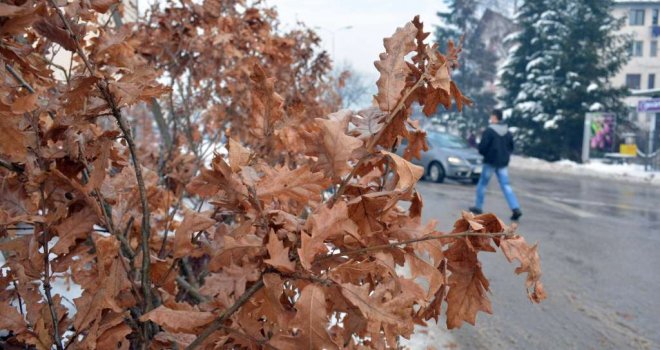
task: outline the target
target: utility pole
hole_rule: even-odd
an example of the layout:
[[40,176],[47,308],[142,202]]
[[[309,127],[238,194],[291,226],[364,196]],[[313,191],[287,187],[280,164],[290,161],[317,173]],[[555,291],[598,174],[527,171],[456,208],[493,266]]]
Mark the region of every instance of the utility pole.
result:
[[335,36],[336,32],[343,30],[349,30],[353,28],[353,26],[351,25],[347,25],[349,26],[346,26],[334,29],[331,29],[319,26],[315,26],[314,29],[319,29],[324,30],[330,33],[331,37],[331,51],[333,61],[335,58]]

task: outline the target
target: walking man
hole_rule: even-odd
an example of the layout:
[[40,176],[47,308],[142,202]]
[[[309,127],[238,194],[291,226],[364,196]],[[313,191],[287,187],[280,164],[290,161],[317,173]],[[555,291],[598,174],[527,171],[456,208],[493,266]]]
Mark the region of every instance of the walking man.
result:
[[505,197],[512,212],[511,220],[516,221],[522,216],[519,203],[509,182],[508,169],[509,160],[514,147],[513,138],[506,124],[502,123],[502,111],[497,109],[491,113],[489,121],[490,125],[484,132],[478,147],[479,152],[484,158],[483,167],[477,187],[476,192],[476,205],[468,210],[476,214],[482,214],[486,189],[493,173],[497,176],[501,189]]

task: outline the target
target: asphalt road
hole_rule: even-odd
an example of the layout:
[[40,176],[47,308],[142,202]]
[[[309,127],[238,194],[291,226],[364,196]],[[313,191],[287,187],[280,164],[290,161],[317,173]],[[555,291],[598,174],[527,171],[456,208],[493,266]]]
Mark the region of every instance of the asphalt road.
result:
[[[518,230],[530,242],[539,242],[544,285],[549,297],[541,305],[530,304],[525,293],[523,277],[513,274],[515,265],[509,264],[501,253],[481,253],[485,275],[489,278],[494,315],[479,314],[476,327],[467,325],[446,335],[444,327],[432,326],[420,334],[427,341],[416,341],[416,348],[491,349],[660,349],[660,188],[608,180],[517,171],[511,169],[512,183],[521,203],[523,214]],[[448,230],[461,211],[473,204],[475,186],[456,183],[436,184],[421,182],[418,187],[423,195],[425,220],[438,219],[440,229]],[[510,212],[495,180],[491,181],[484,208],[509,222]]]

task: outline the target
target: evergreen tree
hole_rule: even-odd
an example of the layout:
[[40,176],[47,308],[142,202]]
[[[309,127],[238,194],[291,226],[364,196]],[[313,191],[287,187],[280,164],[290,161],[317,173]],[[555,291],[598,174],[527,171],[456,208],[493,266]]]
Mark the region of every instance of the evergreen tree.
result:
[[497,103],[494,93],[484,89],[486,83],[495,81],[496,75],[496,55],[488,50],[475,33],[479,20],[478,16],[481,0],[451,0],[449,4],[449,11],[437,13],[443,23],[436,28],[436,40],[441,51],[446,52],[446,47],[449,40],[457,44],[462,43],[462,51],[459,57],[459,68],[453,72],[453,79],[460,88],[464,95],[468,96],[474,102],[472,106],[464,108],[462,112],[452,110],[448,119],[451,127],[455,127],[466,137],[471,133],[476,133],[487,124],[488,116]]
[[582,141],[584,115],[590,111],[604,110],[624,114],[625,109],[622,100],[626,93],[625,88],[613,87],[608,82],[620,69],[627,60],[626,37],[615,33],[623,23],[611,15],[612,0],[526,0],[520,9],[516,19],[521,30],[507,39],[514,42],[508,58],[501,73],[501,82],[504,92],[501,97],[511,125],[517,127],[516,137],[520,148],[524,154],[551,160],[567,158],[579,161]]

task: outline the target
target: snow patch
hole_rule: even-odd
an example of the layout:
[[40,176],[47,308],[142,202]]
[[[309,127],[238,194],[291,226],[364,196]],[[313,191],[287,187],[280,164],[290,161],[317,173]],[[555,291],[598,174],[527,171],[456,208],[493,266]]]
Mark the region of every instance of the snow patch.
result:
[[512,156],[510,164],[511,168],[549,173],[564,174],[618,180],[627,182],[651,184],[660,186],[660,171],[646,172],[643,165],[635,164],[606,164],[602,159],[592,159],[588,164],[581,164],[568,160],[563,160],[555,162],[549,162],[541,159],[516,156]]
[[601,103],[597,102],[596,102],[589,107],[589,111],[595,112],[593,111],[599,111],[604,110],[604,106]]
[[457,344],[454,339],[449,330],[447,330],[443,325],[439,325],[432,320],[428,322],[428,327],[416,326],[413,334],[410,339],[402,339],[401,344],[404,349],[414,350],[421,349],[453,349],[457,348]]

